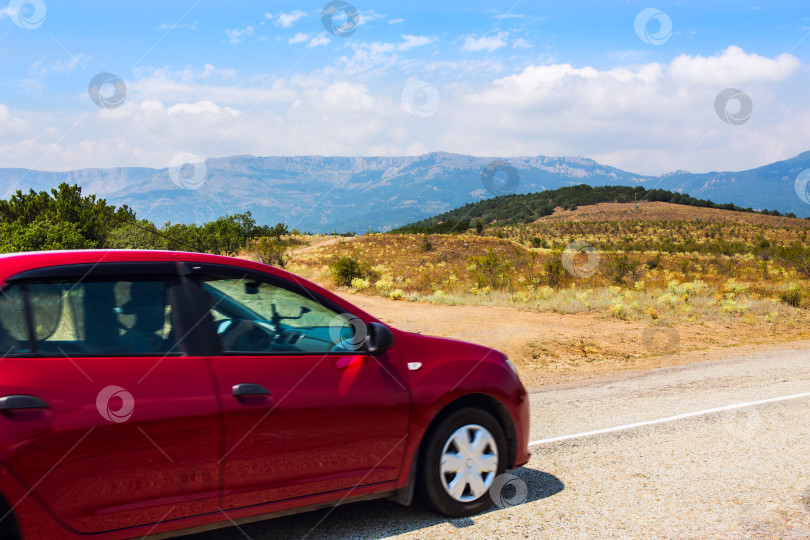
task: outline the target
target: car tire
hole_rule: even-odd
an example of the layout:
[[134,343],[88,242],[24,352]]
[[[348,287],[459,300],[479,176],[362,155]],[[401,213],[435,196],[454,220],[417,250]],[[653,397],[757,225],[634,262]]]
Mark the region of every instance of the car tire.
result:
[[493,503],[489,491],[496,477],[506,471],[507,447],[503,429],[495,418],[483,409],[465,408],[453,412],[443,419],[429,435],[421,454],[419,492],[422,502],[432,510],[451,517],[461,517],[481,512]]

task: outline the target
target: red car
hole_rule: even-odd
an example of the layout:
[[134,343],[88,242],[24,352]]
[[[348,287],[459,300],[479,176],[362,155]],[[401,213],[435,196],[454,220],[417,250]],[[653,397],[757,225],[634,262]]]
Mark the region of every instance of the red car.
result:
[[385,497],[407,505],[417,496],[432,509],[455,517],[477,512],[492,503],[488,491],[497,475],[528,462],[529,403],[525,390],[504,354],[481,346],[397,331],[324,289],[285,271],[244,260],[203,254],[139,251],[75,251],[2,255],[0,263],[0,538],[138,537],[242,523],[352,501]]

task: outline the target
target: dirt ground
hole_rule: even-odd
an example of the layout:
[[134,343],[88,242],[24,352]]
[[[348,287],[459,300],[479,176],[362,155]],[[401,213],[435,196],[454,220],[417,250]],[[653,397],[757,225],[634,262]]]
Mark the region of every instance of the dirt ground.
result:
[[586,314],[563,314],[520,311],[509,307],[453,306],[397,301],[362,295],[343,295],[346,299],[384,321],[402,330],[470,341],[498,349],[507,354],[519,370],[525,386],[532,389],[612,376],[625,377],[637,371],[682,365],[798,346],[810,346],[810,329],[797,326],[793,328],[773,327],[765,323],[751,325],[742,323],[731,325],[719,323],[673,327],[650,327],[638,322],[606,319]]

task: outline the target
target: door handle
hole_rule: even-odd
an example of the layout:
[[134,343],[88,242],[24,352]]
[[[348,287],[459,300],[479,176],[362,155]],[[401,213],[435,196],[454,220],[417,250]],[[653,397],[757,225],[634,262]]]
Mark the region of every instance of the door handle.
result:
[[49,404],[45,401],[37,397],[29,395],[8,395],[6,396],[0,397],[0,410],[6,411],[9,410],[38,409],[48,408]]
[[236,398],[242,397],[268,396],[272,393],[268,389],[261,385],[253,383],[241,383],[232,386],[233,394]]

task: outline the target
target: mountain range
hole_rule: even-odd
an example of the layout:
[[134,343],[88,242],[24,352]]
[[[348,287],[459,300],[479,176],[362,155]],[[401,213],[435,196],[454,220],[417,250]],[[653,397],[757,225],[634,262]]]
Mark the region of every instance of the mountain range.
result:
[[677,191],[718,203],[732,203],[745,207],[793,212],[800,217],[810,216],[810,205],[798,197],[794,184],[799,173],[810,168],[810,151],[788,160],[746,171],[696,174],[682,171],[660,176],[638,175],[579,157],[524,157],[508,158],[480,157],[438,152],[412,157],[270,157],[238,156],[208,159],[205,163],[206,174],[196,189],[188,189],[167,169],[131,167],[52,172],[23,169],[0,169],[0,198],[7,198],[18,190],[48,190],[64,182],[81,185],[84,193],[92,193],[116,205],[128,204],[138,215],[161,225],[165,223],[201,223],[228,214],[250,211],[259,224],[285,223],[292,229],[314,232],[388,230],[473,202],[505,193],[529,193],[579,184],[639,186]]

